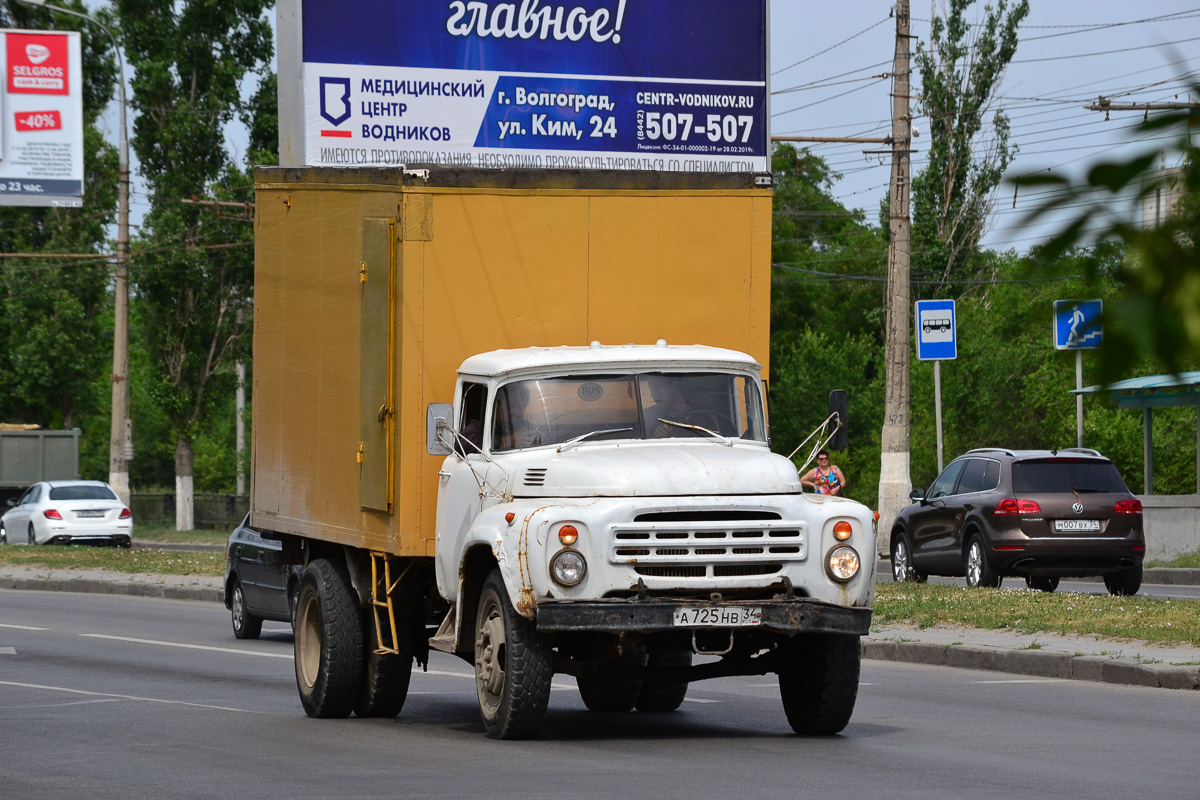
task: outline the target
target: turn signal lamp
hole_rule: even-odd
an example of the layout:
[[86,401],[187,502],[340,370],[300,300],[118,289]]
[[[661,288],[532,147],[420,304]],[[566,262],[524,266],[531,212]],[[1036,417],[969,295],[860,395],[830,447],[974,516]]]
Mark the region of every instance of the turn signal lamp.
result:
[[515,514],[512,512],[508,512],[505,516],[505,520],[507,524],[512,525],[515,519]]
[[53,509],[48,509],[43,512],[45,517],[49,519],[59,520],[63,519],[62,515],[57,510]]
[[1036,501],[1022,499],[1004,498],[997,506],[994,512],[994,516],[1015,515],[1023,515],[1038,514],[1042,512],[1040,506]]
[[834,536],[837,541],[845,541],[850,538],[852,531],[852,525],[847,521],[843,520],[835,523],[833,527],[833,532]]
[[558,537],[561,543],[565,546],[570,546],[575,544],[578,539],[578,530],[574,525],[566,524],[561,527],[558,532]]

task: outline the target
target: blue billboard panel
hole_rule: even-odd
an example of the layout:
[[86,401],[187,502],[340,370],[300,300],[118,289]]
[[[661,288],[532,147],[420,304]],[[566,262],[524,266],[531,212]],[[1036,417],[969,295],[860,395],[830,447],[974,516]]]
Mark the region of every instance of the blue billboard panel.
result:
[[432,162],[462,165],[706,171],[763,171],[768,170],[766,0],[514,0],[505,3],[486,0],[342,0],[301,0],[302,106],[305,163],[316,165]]

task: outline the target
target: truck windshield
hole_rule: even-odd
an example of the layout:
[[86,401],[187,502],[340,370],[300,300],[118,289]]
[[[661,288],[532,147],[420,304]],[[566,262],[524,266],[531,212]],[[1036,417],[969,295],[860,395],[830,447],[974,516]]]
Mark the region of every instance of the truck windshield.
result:
[[496,452],[535,446],[560,444],[589,433],[589,440],[668,438],[713,438],[706,430],[730,438],[757,441],[766,441],[761,401],[756,378],[750,375],[712,372],[698,373],[649,372],[632,374],[542,377],[503,385],[497,393],[492,416],[491,449]]

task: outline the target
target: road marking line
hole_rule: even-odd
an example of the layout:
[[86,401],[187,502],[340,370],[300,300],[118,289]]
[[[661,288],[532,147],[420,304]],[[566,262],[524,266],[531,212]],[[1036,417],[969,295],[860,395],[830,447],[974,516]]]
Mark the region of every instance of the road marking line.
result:
[[4,628],[24,630],[35,631],[43,631],[48,630],[47,628],[39,627],[0,623],[0,628]]
[[63,687],[7,681],[0,680],[0,685],[60,692],[94,697],[111,698],[119,700],[133,700],[172,705],[178,705],[243,713],[260,713],[247,710],[199,703],[119,694],[114,693],[94,692]]
[[719,703],[724,702],[719,700],[713,699],[693,698],[689,697],[685,697],[683,701],[687,702],[705,704]]
[[286,659],[293,659],[293,653],[272,653],[246,650],[242,649],[211,646],[154,640],[98,634],[77,634],[82,637],[119,641],[160,646],[229,653],[262,657]]
[[973,683],[982,684],[1031,684],[1046,683],[1061,682],[1062,679],[1009,679],[1007,680],[986,680],[972,681]]
[[11,706],[6,707],[7,709],[50,708],[95,704],[121,702],[118,698],[99,698],[95,699],[56,703],[49,703],[29,705]]

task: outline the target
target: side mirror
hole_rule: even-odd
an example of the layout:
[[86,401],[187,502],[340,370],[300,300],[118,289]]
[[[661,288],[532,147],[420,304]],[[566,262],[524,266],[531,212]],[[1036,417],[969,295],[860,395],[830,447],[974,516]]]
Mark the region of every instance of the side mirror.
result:
[[828,408],[830,415],[837,415],[834,420],[835,430],[827,445],[830,450],[844,450],[848,443],[848,393],[843,390],[834,390],[829,393]]
[[925,500],[925,487],[914,487],[909,494],[910,500],[913,502],[920,502]]
[[17,498],[8,498],[6,501],[6,505],[9,507],[15,507],[17,504]]
[[452,405],[447,403],[431,403],[427,409],[427,452],[431,455],[449,456],[452,452],[452,436],[447,429],[453,414]]

